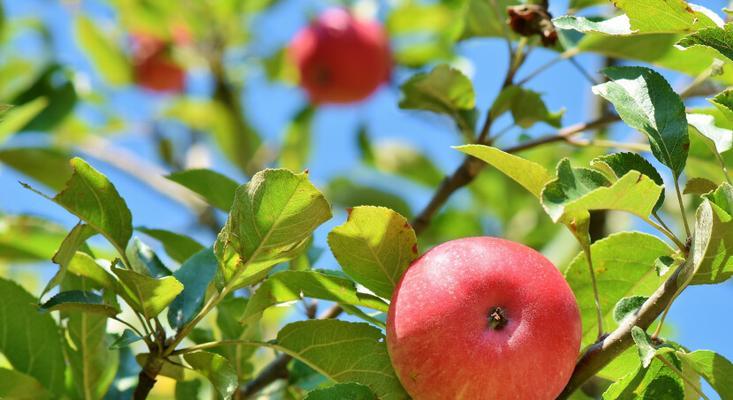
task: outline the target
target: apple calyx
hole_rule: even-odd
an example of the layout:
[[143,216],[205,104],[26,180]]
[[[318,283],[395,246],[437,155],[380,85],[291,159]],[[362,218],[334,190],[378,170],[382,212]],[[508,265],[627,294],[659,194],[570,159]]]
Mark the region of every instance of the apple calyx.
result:
[[489,328],[496,331],[500,330],[508,323],[508,319],[506,317],[504,309],[498,306],[490,308],[488,317],[489,323]]

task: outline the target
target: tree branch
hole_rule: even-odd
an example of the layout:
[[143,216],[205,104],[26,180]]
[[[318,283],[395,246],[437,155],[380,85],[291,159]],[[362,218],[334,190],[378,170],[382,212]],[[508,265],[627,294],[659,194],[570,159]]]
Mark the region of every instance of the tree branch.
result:
[[650,325],[663,311],[674,298],[676,293],[679,288],[678,277],[687,264],[683,264],[660,286],[642,306],[635,316],[622,323],[618,328],[600,341],[592,345],[582,356],[576,365],[573,375],[563,391],[556,399],[566,399],[617,356],[634,343],[631,334],[631,330],[634,326],[638,326],[646,330]]

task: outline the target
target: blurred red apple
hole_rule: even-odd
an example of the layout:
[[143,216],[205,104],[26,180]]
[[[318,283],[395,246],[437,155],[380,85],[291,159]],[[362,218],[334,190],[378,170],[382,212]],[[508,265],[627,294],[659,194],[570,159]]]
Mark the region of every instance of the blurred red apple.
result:
[[158,92],[170,92],[177,93],[182,92],[185,86],[185,70],[173,60],[170,54],[171,44],[160,39],[147,34],[136,34],[132,36],[133,42],[133,65],[135,82],[139,85],[150,90]]
[[376,21],[359,19],[344,9],[334,8],[324,12],[306,28],[299,32],[290,45],[289,51],[300,73],[300,84],[307,91],[312,102],[317,103],[335,103],[342,104],[356,102],[367,98],[383,83],[389,79],[392,63],[388,37],[382,26]]
[[578,356],[581,337],[581,322],[575,298],[563,277],[553,264],[537,252],[523,245],[498,238],[474,237],[447,242],[434,248],[415,261],[403,276],[393,296],[387,319],[387,342],[389,353],[398,376],[409,394],[416,400],[445,400],[450,399],[493,400],[515,399],[554,400],[570,378]]

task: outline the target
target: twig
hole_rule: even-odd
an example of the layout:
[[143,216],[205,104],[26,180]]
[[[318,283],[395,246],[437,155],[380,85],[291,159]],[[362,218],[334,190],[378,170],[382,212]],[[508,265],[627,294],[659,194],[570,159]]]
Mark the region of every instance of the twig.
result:
[[624,321],[621,325],[602,340],[592,345],[581,357],[577,364],[570,380],[563,391],[557,399],[568,399],[571,394],[626,349],[634,343],[631,334],[631,330],[635,325],[645,329],[659,316],[674,297],[679,287],[678,277],[685,264],[675,270],[641,307],[635,316]]

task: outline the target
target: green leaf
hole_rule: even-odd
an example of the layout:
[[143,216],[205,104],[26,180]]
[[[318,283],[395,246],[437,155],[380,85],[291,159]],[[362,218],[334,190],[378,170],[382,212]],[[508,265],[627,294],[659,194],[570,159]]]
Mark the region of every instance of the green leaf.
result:
[[678,353],[678,356],[689,365],[712,386],[715,391],[719,394],[721,399],[729,399],[733,398],[733,364],[720,354],[707,350],[699,350],[689,353]]
[[628,317],[635,315],[644,303],[648,298],[647,296],[632,296],[628,297],[625,297],[618,301],[615,306],[613,312],[613,318],[615,322],[620,324],[622,321]]
[[155,278],[159,278],[172,275],[172,272],[163,263],[150,247],[143,243],[139,238],[135,237],[127,251],[128,258],[132,269],[138,273],[151,276]]
[[620,15],[606,20],[599,21],[578,16],[570,15],[566,15],[551,20],[557,29],[570,30],[575,30],[579,32],[596,32],[611,35],[628,35],[633,33],[628,16],[624,15]]
[[295,116],[290,122],[287,127],[283,141],[279,159],[281,167],[295,171],[299,171],[305,169],[310,155],[311,149],[312,125],[315,114],[315,108],[309,105],[304,108],[299,112]]
[[282,351],[302,361],[326,377],[336,382],[358,382],[370,388],[381,399],[386,400],[409,399],[396,377],[388,355],[382,332],[378,329],[365,323],[353,323],[337,320],[309,320],[288,324],[278,333],[274,348]]
[[440,183],[444,175],[442,171],[433,163],[431,159],[411,145],[393,141],[378,144],[369,151],[373,154],[372,159],[364,159],[368,164],[380,171],[396,175],[410,180],[427,187],[434,187]]
[[180,268],[173,273],[173,276],[184,285],[184,289],[175,299],[170,305],[167,316],[169,323],[172,328],[179,329],[193,319],[203,306],[207,290],[216,273],[218,266],[218,262],[211,248],[206,248],[197,253],[182,264]]
[[37,115],[17,131],[49,131],[53,129],[66,118],[74,109],[78,99],[74,84],[70,78],[70,73],[62,66],[52,62],[38,75],[36,79],[26,90],[10,101],[11,104],[25,104],[31,102],[35,103],[39,98],[46,99],[41,101],[48,104]]
[[[654,236],[637,232],[624,232],[611,235],[594,243],[590,246],[603,315],[604,329],[609,332],[618,325],[613,318],[614,305],[626,296],[650,296],[664,280],[658,276],[655,269],[655,261],[661,256],[669,256],[674,252],[668,245]],[[583,331],[583,346],[595,342],[598,330],[591,278],[588,272],[588,265],[584,254],[580,252],[563,271],[565,277],[574,293],[580,309]],[[634,249],[634,251],[619,251],[619,249]]]
[[12,108],[4,113],[3,117],[0,121],[0,143],[7,137],[22,130],[48,106],[48,99],[45,97],[38,97],[28,102]]
[[178,280],[172,276],[168,276],[158,279],[130,270],[113,267],[112,271],[120,280],[122,284],[122,291],[120,294],[132,308],[141,313],[148,319],[156,317],[164,308],[168,306],[183,289],[183,285]]
[[543,206],[554,222],[560,222],[568,226],[571,231],[581,242],[585,246],[589,240],[587,232],[591,210],[616,210],[629,212],[642,218],[648,218],[659,198],[662,188],[655,183],[652,179],[635,170],[631,170],[618,180],[609,186],[606,178],[600,173],[594,170],[583,168],[572,168],[568,159],[564,159],[558,164],[557,173],[557,178],[546,185],[541,198]]
[[135,229],[157,240],[162,244],[167,254],[174,260],[180,263],[182,263],[198,252],[204,249],[204,246],[195,240],[187,236],[166,230],[160,229],[154,229],[143,227],[138,227]]
[[696,214],[695,230],[693,235],[689,258],[686,272],[679,278],[685,281],[691,278],[691,284],[709,284],[722,282],[733,276],[733,262],[730,262],[732,248],[729,244],[733,239],[733,224],[730,205],[733,201],[733,187],[727,184],[723,184],[706,198],[698,208]]
[[104,397],[113,381],[117,372],[119,356],[118,351],[109,349],[110,344],[106,333],[107,317],[102,315],[91,315],[80,313],[71,313],[67,325],[67,355],[74,384],[75,398],[90,400],[98,400]]
[[65,230],[56,224],[44,219],[27,215],[4,215],[0,213],[0,260],[6,260],[16,263],[34,261],[47,261],[53,256],[53,252],[59,245],[66,234]]
[[[69,163],[71,156],[67,153],[55,148],[45,147],[14,147],[0,150],[0,162],[33,179],[55,190],[62,190],[73,171]],[[0,122],[0,130],[4,127]]]
[[53,201],[88,224],[98,232],[107,238],[120,254],[125,254],[125,249],[132,233],[131,214],[125,202],[120,196],[113,184],[102,174],[90,166],[83,160],[77,157],[71,160],[71,165],[74,171],[64,190],[51,198],[25,184],[24,186],[37,193]]
[[681,258],[676,258],[668,256],[660,256],[655,262],[655,268],[658,276],[662,276],[666,275],[669,270],[680,265],[685,261]]
[[599,85],[593,86],[593,92],[603,97],[614,104],[619,115],[626,124],[648,136],[654,156],[663,164],[670,168],[676,177],[680,175],[684,168],[689,147],[689,140],[684,106],[680,98],[661,75],[650,69],[641,67],[611,67],[603,71],[612,80]]
[[97,73],[109,84],[118,86],[128,84],[132,78],[132,74],[131,67],[124,53],[96,27],[92,20],[82,15],[78,15],[74,22],[75,36],[81,47],[90,59]]
[[327,388],[317,389],[308,393],[304,400],[378,400],[378,398],[368,387],[358,383],[351,382],[349,383],[345,383],[337,384]]
[[103,268],[89,255],[83,252],[77,251],[68,264],[68,273],[74,276],[87,279],[97,287],[112,291],[116,291],[119,284],[115,278]]
[[696,177],[694,178],[689,178],[686,183],[684,189],[683,194],[694,194],[701,195],[713,191],[717,188],[717,184],[707,179],[703,178]]
[[506,112],[510,111],[514,120],[515,124],[523,128],[528,128],[539,122],[544,122],[559,129],[564,111],[554,112],[550,112],[542,100],[539,93],[517,86],[512,85],[503,89],[494,102],[490,111],[491,118],[495,120]]
[[130,345],[143,339],[143,338],[139,336],[135,333],[129,329],[125,329],[121,335],[108,347],[111,349],[119,349],[124,347],[128,347]]
[[485,162],[494,167],[518,183],[535,196],[539,198],[543,188],[548,182],[552,180],[552,176],[544,167],[539,164],[505,152],[493,147],[480,145],[463,145],[454,148],[464,153],[477,158]]
[[498,0],[494,1],[472,0],[465,0],[463,20],[464,29],[461,35],[460,39],[467,39],[475,37],[481,37],[504,36],[512,34],[506,25],[506,10],[508,6],[514,5],[519,3],[519,1],[513,0]]
[[355,284],[351,280],[315,271],[283,271],[272,275],[260,285],[249,300],[242,319],[242,323],[253,323],[255,319],[259,317],[264,310],[274,305],[307,297],[328,300],[344,304],[367,307],[386,312],[388,305],[380,299],[368,294],[357,292]]
[[275,265],[293,258],[308,241],[313,231],[320,225],[331,217],[330,206],[324,197],[309,181],[306,173],[295,174],[285,169],[270,169],[255,174],[250,182],[239,187],[236,192],[234,204],[224,227],[217,238],[214,249],[220,264],[218,279],[220,283],[236,288],[250,284],[262,279],[264,274]]
[[701,135],[702,135],[706,144],[711,150],[714,153],[720,154],[733,148],[733,130],[722,128],[716,126],[714,116],[705,114],[687,114],[687,119],[690,126],[694,128]]
[[192,380],[182,381],[176,382],[175,391],[175,400],[185,400],[198,399],[201,388],[201,381],[197,379]]
[[170,174],[166,178],[175,182],[187,188],[196,193],[213,206],[225,211],[229,211],[233,204],[235,192],[238,186],[237,182],[224,175],[209,169],[190,169]]
[[4,368],[0,368],[0,398],[10,400],[47,400],[52,398],[47,389],[31,376],[18,371]]
[[648,368],[655,357],[666,352],[673,352],[675,348],[668,346],[657,347],[653,344],[651,339],[644,330],[637,326],[633,326],[631,331],[631,335],[636,345],[643,368]]
[[[615,182],[629,172],[633,170],[637,171],[652,179],[657,185],[663,187],[664,182],[661,176],[651,163],[638,154],[634,153],[623,152],[606,155],[596,158],[591,161],[591,166],[604,173],[611,182]],[[658,200],[654,207],[653,211],[656,211],[663,205],[665,192],[662,189]]]
[[390,208],[403,215],[408,216],[412,215],[411,209],[408,203],[401,197],[393,193],[378,188],[357,184],[349,177],[336,177],[330,181],[325,190],[327,197],[334,205],[349,208],[361,205],[369,205]]
[[705,28],[717,27],[716,20],[721,19],[708,10],[698,6],[693,7],[684,0],[647,0],[643,1],[629,0],[617,0],[613,4],[627,13],[633,30],[642,33],[658,33],[662,32],[673,33],[685,33]]
[[[222,334],[222,339],[249,340],[257,337],[259,333],[259,324],[242,325],[239,321],[240,316],[244,313],[248,300],[244,298],[230,295],[218,304],[217,309],[216,323]],[[244,345],[239,345],[227,346],[222,349],[223,354],[227,356],[235,369],[240,380],[244,380],[249,378],[254,369],[250,359],[258,348],[242,344]]]
[[6,332],[22,332],[22,334],[5,334],[0,337],[0,351],[16,371],[32,376],[52,393],[58,394],[62,393],[64,386],[65,363],[63,358],[61,336],[59,329],[50,315],[46,313],[39,313],[36,306],[38,300],[14,282],[0,278],[0,326]]
[[733,89],[729,89],[721,92],[711,99],[708,100],[726,117],[728,121],[733,122]]
[[69,264],[79,248],[83,246],[87,240],[97,232],[89,226],[80,222],[72,229],[61,244],[51,260],[59,266],[59,270],[48,283],[40,296],[41,298],[49,291],[58,285],[62,282],[68,269]]
[[[604,400],[655,399],[681,400],[685,399],[685,385],[681,378],[672,370],[667,367],[658,359],[653,359],[649,368],[643,368],[639,365],[636,370],[628,374],[608,388],[601,398]],[[670,363],[679,364],[677,358],[671,354],[661,356],[666,358]]]
[[446,115],[453,119],[461,132],[472,134],[474,129],[475,95],[471,80],[458,70],[442,63],[428,73],[417,73],[401,86],[403,97],[398,106],[403,109],[422,110]]
[[402,274],[417,256],[417,240],[413,229],[405,218],[392,210],[380,207],[364,206],[352,209],[345,223],[334,228],[328,235],[328,243],[332,252],[344,271],[356,281],[383,298],[390,298],[395,287]]
[[212,384],[222,399],[229,399],[238,388],[238,381],[236,373],[226,358],[214,353],[199,351],[185,354],[184,358],[189,365],[195,370],[205,376]]
[[110,317],[117,315],[121,311],[114,305],[106,304],[102,296],[93,292],[78,290],[71,290],[58,293],[46,302],[40,306],[42,311],[77,311],[104,315]]
[[706,46],[714,49],[733,62],[733,24],[729,23],[723,28],[717,26],[700,30],[686,36],[676,44],[686,49],[693,46]]

